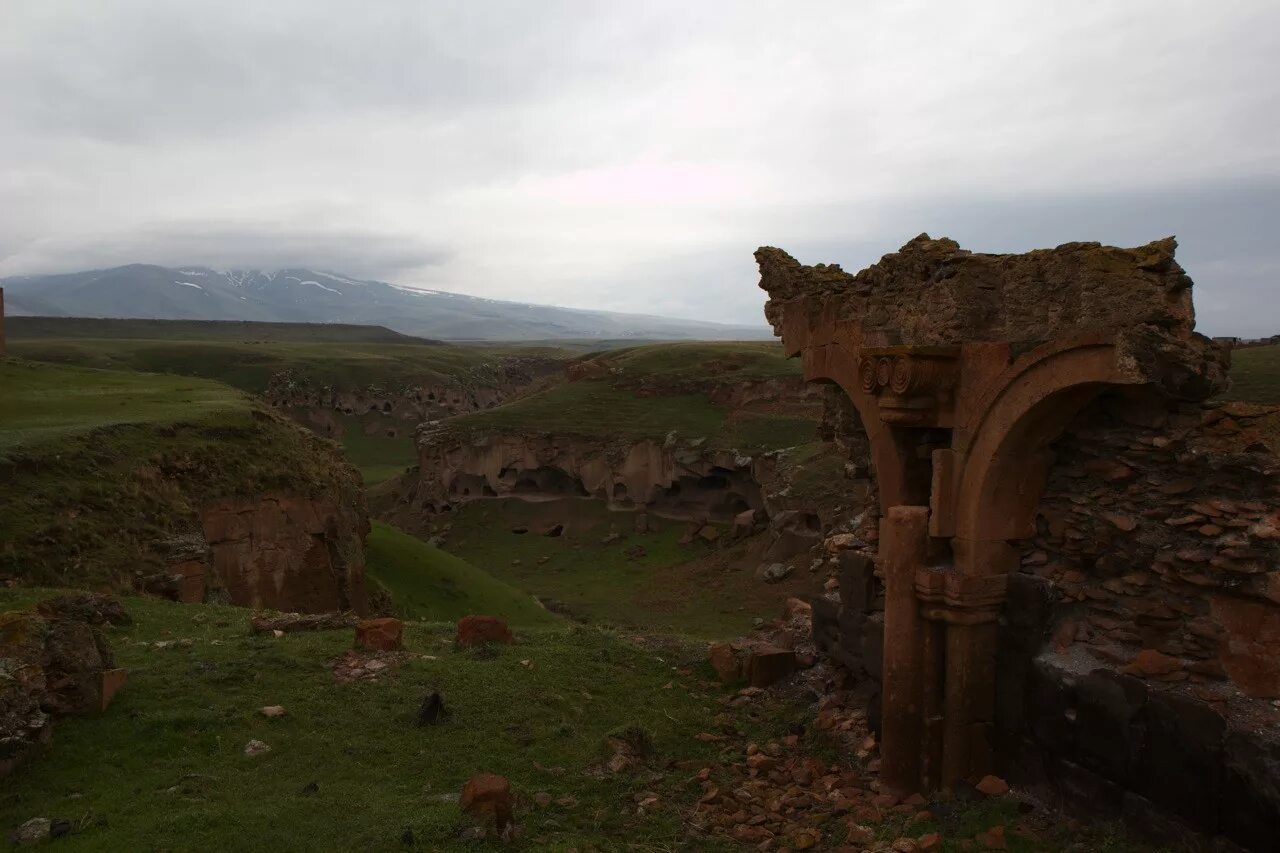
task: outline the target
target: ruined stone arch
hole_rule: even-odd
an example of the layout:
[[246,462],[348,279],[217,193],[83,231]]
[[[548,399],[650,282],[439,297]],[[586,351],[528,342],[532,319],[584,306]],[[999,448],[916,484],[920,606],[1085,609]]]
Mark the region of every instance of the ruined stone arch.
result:
[[[1125,374],[1119,364],[1114,340],[1098,337],[1043,345],[1020,357],[992,379],[977,403],[973,419],[955,429],[952,452],[962,463],[953,498],[954,526],[947,534],[966,541],[1007,541],[1027,538],[1034,534],[1034,520],[1053,457],[1049,448],[1076,414],[1106,389],[1143,384],[1141,379]],[[994,566],[984,571],[1013,570],[1010,566]],[[984,567],[962,567],[974,573],[983,572]]]
[[879,567],[886,584],[882,693],[882,782],[891,789],[916,790],[946,787],[991,769],[997,621],[1018,556],[1013,543],[1030,536],[1053,456],[1049,447],[1074,415],[1107,387],[1149,385],[1207,396],[1225,381],[1225,354],[1206,338],[1194,334],[1189,279],[1172,257],[1177,244],[1170,238],[1131,250],[1077,243],[1025,255],[976,255],[951,242],[922,235],[855,276],[833,265],[804,266],[777,248],[757,250],[762,286],[771,295],[765,312],[789,355],[803,357],[806,378],[839,384],[853,403],[867,431],[882,507]]

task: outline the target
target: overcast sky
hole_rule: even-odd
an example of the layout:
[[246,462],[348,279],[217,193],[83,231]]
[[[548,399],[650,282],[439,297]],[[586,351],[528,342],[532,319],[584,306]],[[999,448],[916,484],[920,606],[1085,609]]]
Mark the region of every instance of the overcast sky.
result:
[[481,296],[738,322],[762,322],[752,250],[778,244],[807,263],[838,262],[855,271],[924,230],[979,251],[1018,251],[1081,239],[1131,245],[1176,233],[1182,262],[1194,279],[1202,332],[1261,336],[1280,330],[1280,4],[1270,0],[1003,2],[666,2],[215,0],[69,0],[0,0],[0,275],[74,270],[135,262],[269,268],[298,265]]

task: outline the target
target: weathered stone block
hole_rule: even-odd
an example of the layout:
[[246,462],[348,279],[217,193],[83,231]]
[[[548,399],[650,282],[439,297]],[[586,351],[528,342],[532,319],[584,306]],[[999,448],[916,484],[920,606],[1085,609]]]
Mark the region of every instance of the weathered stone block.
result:
[[843,552],[838,556],[840,593],[843,607],[854,612],[866,613],[872,610],[877,597],[873,562],[866,555],[850,552]]
[[485,615],[469,615],[459,620],[457,624],[456,644],[461,648],[466,648],[487,643],[511,644],[515,641],[512,633],[503,619]]
[[1220,821],[1223,832],[1235,841],[1253,850],[1273,849],[1277,839],[1277,829],[1280,825],[1280,734],[1255,732],[1234,728],[1228,731],[1224,739]]
[[753,650],[746,661],[746,676],[752,687],[767,687],[793,674],[798,666],[794,651],[770,646],[764,646]]
[[1147,699],[1147,689],[1138,679],[1099,669],[1081,678],[1076,685],[1076,716],[1075,733],[1079,759],[1081,763],[1114,781],[1127,785],[1131,783],[1134,768],[1145,741],[1145,730],[1140,716]]
[[356,648],[380,651],[395,651],[402,648],[403,623],[399,619],[388,617],[364,620],[356,624],[355,643]]
[[1223,771],[1223,745],[1226,727],[1221,715],[1205,704],[1177,694],[1154,694],[1147,702],[1141,717],[1146,729],[1145,747],[1135,765],[1135,790],[1159,806],[1182,816],[1202,831],[1214,832],[1219,824],[1219,800]]

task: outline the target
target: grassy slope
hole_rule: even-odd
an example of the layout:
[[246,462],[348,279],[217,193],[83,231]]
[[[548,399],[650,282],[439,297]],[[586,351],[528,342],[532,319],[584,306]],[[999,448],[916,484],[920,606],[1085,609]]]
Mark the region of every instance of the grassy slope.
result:
[[417,452],[414,440],[414,424],[405,421],[401,424],[396,437],[390,438],[380,429],[370,434],[365,432],[365,421],[372,416],[335,415],[335,419],[345,427],[339,441],[347,458],[358,468],[366,485],[373,486],[400,475],[409,467],[417,463]]
[[470,371],[481,370],[501,356],[553,354],[558,351],[445,345],[307,341],[247,340],[243,341],[189,340],[43,339],[10,342],[10,354],[36,360],[104,368],[173,373],[215,379],[252,393],[263,393],[273,373],[291,369],[301,378],[343,388],[382,387],[446,382]]
[[[668,808],[643,820],[635,818],[631,795],[650,784],[639,776],[593,778],[583,772],[600,761],[606,733],[634,722],[651,732],[660,755],[710,756],[714,750],[693,740],[718,706],[694,686],[663,690],[674,676],[671,665],[595,630],[564,627],[517,630],[517,646],[497,648],[492,656],[452,650],[452,625],[407,624],[406,645],[416,655],[396,674],[374,683],[335,685],[325,663],[351,646],[347,631],[288,635],[281,639],[248,636],[245,610],[127,599],[136,626],[110,630],[119,664],[131,669],[130,680],[108,712],[59,726],[51,754],[7,781],[0,798],[0,826],[7,830],[36,815],[82,821],[86,830],[57,842],[59,850],[395,850],[405,829],[412,829],[420,850],[475,849],[456,840],[465,823],[453,799],[464,780],[477,771],[503,773],[525,797],[543,789],[578,799],[576,806],[520,811],[534,849],[562,849],[588,839],[627,838],[648,847],[679,836],[677,813]],[[413,724],[418,704],[428,690],[441,690],[453,715],[445,725],[420,729]],[[34,601],[35,591],[0,590],[0,610]],[[255,737],[271,745],[271,754],[250,760],[241,751]],[[285,705],[289,716],[272,721],[255,714],[257,707]],[[149,642],[190,638],[192,645],[155,649]],[[312,781],[319,786],[314,794],[301,791]]]
[[[59,723],[50,750],[0,785],[0,829],[7,831],[36,816],[73,822],[74,832],[53,843],[64,851],[402,851],[407,830],[418,850],[540,850],[733,851],[744,847],[704,836],[689,837],[682,822],[703,790],[691,779],[697,767],[710,767],[723,785],[722,764],[741,761],[748,740],[763,744],[806,725],[801,752],[828,761],[853,758],[813,726],[809,700],[763,699],[726,718],[741,733],[724,744],[703,744],[696,735],[715,728],[724,693],[707,682],[705,665],[679,666],[700,656],[698,649],[672,645],[648,652],[597,629],[567,626],[518,629],[516,645],[478,652],[453,650],[453,625],[406,623],[407,662],[374,681],[335,685],[327,664],[350,647],[349,631],[291,634],[279,639],[247,633],[245,610],[125,598],[135,625],[107,630],[117,660],[131,675],[107,712]],[[461,840],[468,825],[455,800],[463,781],[476,772],[498,772],[511,780],[524,837],[512,845]],[[905,816],[891,815],[877,828],[877,850],[902,834],[912,837],[941,828],[949,834],[943,853],[972,849],[966,838],[997,823],[1012,825],[1019,811],[1012,797],[970,805],[957,801],[930,807],[943,818],[904,826]],[[655,754],[648,767],[616,774],[599,772],[608,736],[634,725],[651,737]],[[1139,850],[1116,835],[1059,830],[1040,844],[1010,835],[1011,853],[1086,849],[1110,853]],[[423,694],[438,689],[453,713],[443,724],[423,729],[413,724]],[[0,610],[28,606],[52,591],[0,589]],[[272,751],[251,759],[242,753],[251,738],[265,741]],[[285,706],[288,715],[271,721],[255,711],[272,703]],[[825,838],[838,845],[844,826],[838,819],[823,826]],[[638,813],[635,803],[643,791],[657,792],[658,803]],[[538,792],[551,796],[546,808],[533,804]]]
[[[214,379],[257,395],[265,391],[272,376],[288,370],[297,381],[352,390],[373,386],[390,389],[421,385],[458,383],[464,386],[488,383],[497,360],[508,357],[568,358],[570,352],[556,347],[444,345],[401,335],[376,327],[312,324],[240,323],[177,321],[93,320],[70,318],[17,318],[10,327],[9,353],[32,360],[107,369],[176,374]],[[351,418],[340,441],[369,484],[376,484],[397,475],[415,461],[411,423],[395,438],[364,434],[357,418]]]
[[148,424],[200,419],[207,416],[234,413],[248,415],[249,403],[241,394],[223,385],[187,377],[149,376],[134,373],[91,371],[24,363],[14,360],[0,360],[0,452],[23,444],[52,439],[62,435],[120,424]]
[[448,427],[461,433],[506,431],[574,435],[613,441],[631,441],[649,438],[660,440],[673,430],[686,439],[706,438],[712,446],[754,452],[793,446],[814,440],[815,422],[811,415],[744,412],[731,413],[710,401],[707,390],[715,385],[799,377],[799,364],[785,358],[775,344],[749,342],[707,343],[700,342],[647,345],[597,353],[589,359],[609,369],[609,377],[564,384],[497,408],[451,419]]
[[[506,583],[558,603],[579,619],[629,630],[671,632],[711,639],[731,638],[749,632],[753,617],[777,618],[785,596],[817,593],[819,580],[805,572],[781,585],[767,585],[751,576],[753,565],[737,547],[718,552],[701,542],[679,545],[689,523],[650,516],[651,534],[633,534],[634,514],[611,512],[598,501],[573,499],[532,503],[514,499],[479,501],[462,505],[454,513],[445,548]],[[558,538],[540,535],[549,524],[566,523],[566,532]],[[626,537],[606,545],[602,541],[614,529]],[[638,545],[644,549],[644,557],[629,557],[626,551]],[[511,531],[521,525],[530,529],[522,535]]]
[[197,528],[196,507],[220,497],[276,492],[314,494],[322,490],[354,496],[358,483],[354,471],[345,465],[333,445],[293,425],[226,387],[196,379],[109,372],[0,359],[0,388],[7,390],[0,411],[0,574],[12,573],[29,582],[70,585],[111,586],[126,583],[137,570],[156,570],[162,562],[151,548],[168,536]]
[[772,341],[759,342],[710,342],[668,343],[619,349],[597,356],[595,360],[621,371],[623,376],[649,376],[677,380],[705,381],[709,378],[727,381],[739,381],[797,377],[802,374],[799,362],[786,358],[779,345]]
[[1232,388],[1224,395],[1225,399],[1274,404],[1280,404],[1280,346],[1238,348],[1232,354]]
[[559,620],[539,605],[534,598],[496,579],[463,560],[385,524],[375,522],[366,544],[366,564],[369,575],[387,589],[395,602],[397,615],[407,619],[434,621],[453,621],[468,614],[483,614],[499,616],[516,626],[553,624]]

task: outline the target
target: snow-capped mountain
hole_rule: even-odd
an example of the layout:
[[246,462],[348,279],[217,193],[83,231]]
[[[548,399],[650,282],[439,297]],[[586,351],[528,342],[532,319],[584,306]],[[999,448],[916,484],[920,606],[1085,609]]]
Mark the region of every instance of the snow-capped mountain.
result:
[[732,339],[771,337],[767,327],[736,326],[644,315],[572,309],[494,300],[447,292],[417,289],[304,269],[220,271],[203,267],[173,268],[138,264],[109,269],[56,275],[1,278],[8,313],[18,315],[303,322],[334,322],[381,325],[406,334],[446,340],[521,340],[581,338]]

